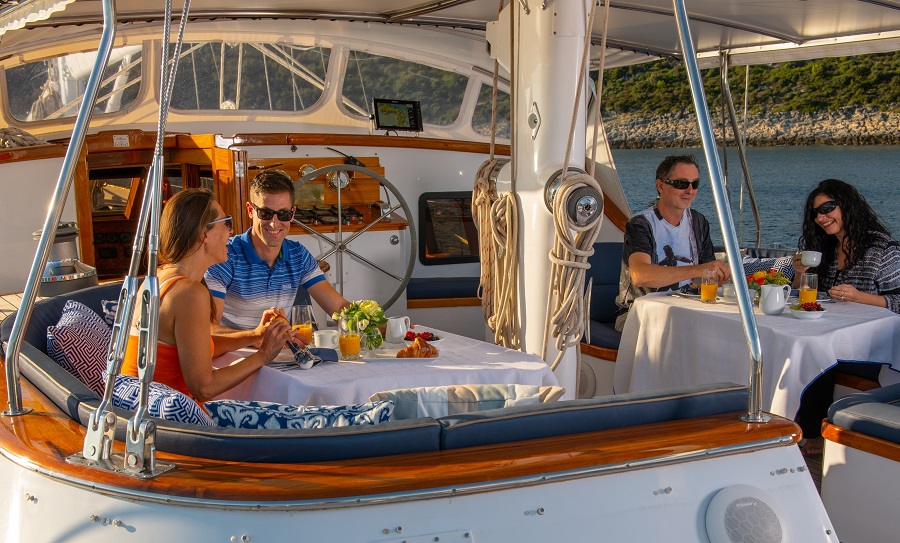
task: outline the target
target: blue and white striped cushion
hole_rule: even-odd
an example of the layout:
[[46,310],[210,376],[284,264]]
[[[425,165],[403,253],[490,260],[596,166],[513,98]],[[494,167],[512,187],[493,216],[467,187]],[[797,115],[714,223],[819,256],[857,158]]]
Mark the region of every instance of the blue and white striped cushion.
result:
[[[203,410],[196,402],[184,394],[160,383],[151,382],[149,386],[148,403],[148,415],[154,417],[177,422],[209,426],[214,426],[215,422]],[[134,376],[118,375],[115,383],[113,401],[114,406],[131,411],[137,409],[140,389],[140,380]]]
[[103,394],[105,383],[106,357],[111,335],[111,329],[98,314],[88,307],[74,300],[69,300],[64,307],[60,319],[56,325],[47,328],[47,343],[48,353],[54,361],[78,379],[99,396]]
[[219,426],[247,429],[308,429],[338,427],[357,425],[372,425],[389,421],[395,405],[389,401],[383,401],[341,406],[297,406],[258,401],[223,400],[205,402],[205,407]]

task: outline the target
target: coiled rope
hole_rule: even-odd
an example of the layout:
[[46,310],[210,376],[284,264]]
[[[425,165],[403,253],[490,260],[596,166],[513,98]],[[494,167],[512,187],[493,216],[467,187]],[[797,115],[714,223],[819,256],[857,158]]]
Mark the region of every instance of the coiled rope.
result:
[[[482,303],[482,310],[485,321],[494,333],[494,343],[512,349],[521,349],[521,331],[518,305],[519,239],[518,222],[518,200],[515,191],[516,170],[514,160],[511,164],[511,192],[502,196],[497,193],[495,181],[491,179],[491,174],[499,167],[501,160],[495,158],[496,108],[499,64],[495,59],[493,79],[490,158],[479,167],[473,191],[472,204],[473,217],[479,232],[479,252],[481,264],[481,274],[478,293]],[[515,116],[511,114],[511,156],[515,154]],[[515,92],[511,87],[510,100],[510,111],[515,112]],[[510,28],[514,29],[514,9],[510,7]],[[511,86],[515,86],[515,69],[511,64]],[[510,31],[510,46],[513,51],[515,31]],[[502,12],[503,4],[501,0],[497,12]]]
[[483,317],[492,330],[497,330],[492,322],[494,312],[495,270],[497,253],[492,234],[493,230],[491,211],[492,204],[499,199],[495,185],[490,178],[490,173],[499,161],[493,158],[486,161],[480,166],[476,178],[472,198],[472,213],[474,222],[479,233],[479,254],[481,266],[480,280],[477,294],[481,301]]
[[602,225],[602,214],[594,221],[581,227],[569,219],[566,204],[573,191],[586,186],[593,188],[602,194],[599,184],[591,175],[579,173],[566,178],[557,190],[553,203],[553,213],[555,232],[554,244],[549,254],[551,262],[551,273],[543,353],[546,361],[548,336],[555,338],[555,347],[559,351],[550,367],[555,370],[567,349],[572,346],[577,346],[588,327],[590,300],[592,279],[585,289],[585,271],[591,267],[587,260],[594,252],[593,246]]
[[[596,145],[592,151],[590,174],[568,175],[568,167],[585,73],[588,66],[591,32],[597,2],[592,2],[586,29],[582,60],[564,163],[563,178],[554,196],[553,207],[555,238],[549,256],[552,265],[548,297],[546,324],[542,351],[544,360],[547,360],[547,349],[550,337],[555,338],[555,346],[558,352],[550,367],[555,371],[569,347],[579,345],[582,336],[589,330],[588,322],[592,279],[584,287],[585,271],[591,267],[587,260],[593,253],[593,246],[602,225],[603,212],[593,222],[580,226],[569,218],[567,204],[573,191],[583,187],[590,187],[596,190],[602,202],[602,191],[594,176]],[[598,103],[595,109],[595,143],[599,117],[599,101],[602,85],[609,7],[610,1],[605,1],[605,12],[600,71],[598,82]]]

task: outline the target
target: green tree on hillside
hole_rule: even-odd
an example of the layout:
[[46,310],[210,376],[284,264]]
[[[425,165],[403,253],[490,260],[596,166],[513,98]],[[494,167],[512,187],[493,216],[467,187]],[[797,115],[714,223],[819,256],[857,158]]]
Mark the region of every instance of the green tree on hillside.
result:
[[[835,111],[845,107],[867,107],[890,111],[900,110],[900,52],[751,66],[749,81],[749,113],[796,111],[806,113],[824,110]],[[621,113],[656,114],[689,110],[692,106],[690,91],[683,62],[671,59],[644,64],[611,69],[606,72],[603,110]],[[714,108],[720,100],[719,70],[715,68],[703,71],[705,93]],[[738,108],[743,101],[745,67],[732,67],[730,74],[731,93]]]

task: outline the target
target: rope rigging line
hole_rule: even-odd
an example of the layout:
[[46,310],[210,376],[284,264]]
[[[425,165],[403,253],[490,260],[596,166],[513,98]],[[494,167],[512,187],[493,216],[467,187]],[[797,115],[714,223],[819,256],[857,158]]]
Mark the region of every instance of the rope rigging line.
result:
[[[494,333],[495,344],[514,349],[521,349],[521,330],[519,317],[518,292],[519,253],[518,242],[518,201],[515,192],[515,162],[511,162],[512,189],[509,194],[499,195],[492,175],[502,164],[502,159],[495,158],[496,121],[498,77],[499,63],[495,60],[494,67],[491,116],[491,134],[490,157],[478,168],[472,198],[472,213],[479,235],[479,253],[481,264],[481,274],[478,292],[485,321]],[[514,92],[510,92],[510,111],[515,112]],[[511,29],[514,28],[514,9],[510,6]],[[515,133],[514,115],[511,115],[511,135]],[[510,45],[512,50],[516,33],[511,30]],[[515,153],[515,140],[511,137],[511,156]],[[514,69],[511,65],[511,86],[514,86]],[[503,4],[501,0],[497,12],[502,12]]]
[[[588,68],[591,34],[596,6],[596,2],[592,2],[586,28],[582,57],[563,169],[562,180],[554,195],[552,208],[555,230],[554,243],[549,255],[551,262],[551,273],[548,291],[542,357],[547,360],[549,339],[555,338],[554,346],[558,352],[550,366],[554,371],[560,364],[567,349],[572,346],[578,346],[588,327],[590,296],[592,281],[585,287],[585,271],[591,267],[587,260],[593,253],[593,245],[599,233],[603,218],[602,209],[596,219],[580,227],[569,215],[568,202],[573,192],[583,187],[589,187],[595,190],[602,202],[602,190],[593,175],[595,150],[592,154],[591,175],[585,174],[568,175],[568,168],[585,74]],[[607,30],[609,2],[607,0],[601,51],[601,72],[598,82],[602,81],[603,59],[605,55],[605,41]],[[598,88],[598,102],[601,93]]]

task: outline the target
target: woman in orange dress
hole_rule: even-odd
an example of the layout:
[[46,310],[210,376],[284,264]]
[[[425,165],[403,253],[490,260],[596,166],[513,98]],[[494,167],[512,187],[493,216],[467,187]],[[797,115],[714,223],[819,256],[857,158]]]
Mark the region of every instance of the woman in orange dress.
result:
[[[265,312],[257,328],[228,336],[212,336],[210,319],[215,312],[211,297],[203,279],[208,266],[225,261],[227,254],[227,243],[232,231],[232,220],[215,200],[212,192],[205,189],[184,189],[166,202],[161,218],[158,278],[160,287],[157,356],[153,380],[165,384],[190,396],[199,402],[204,402],[238,385],[279,354],[287,340],[293,340],[296,336],[283,316],[280,309],[273,308]],[[258,342],[258,351],[234,364],[217,369],[212,366],[212,358]],[[138,337],[136,325],[132,326],[122,370],[122,374],[137,376]]]

